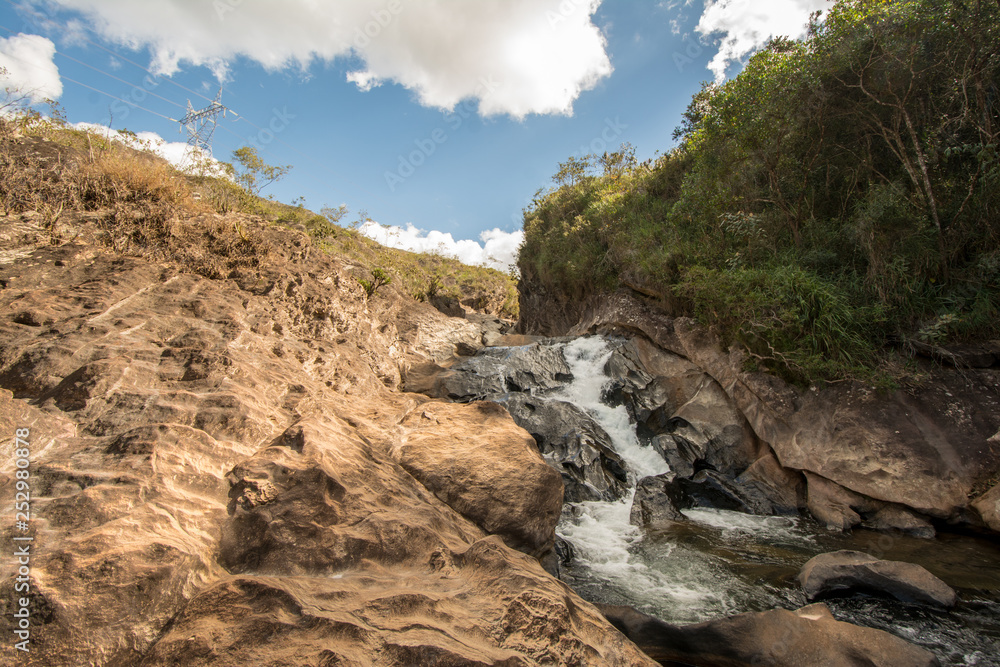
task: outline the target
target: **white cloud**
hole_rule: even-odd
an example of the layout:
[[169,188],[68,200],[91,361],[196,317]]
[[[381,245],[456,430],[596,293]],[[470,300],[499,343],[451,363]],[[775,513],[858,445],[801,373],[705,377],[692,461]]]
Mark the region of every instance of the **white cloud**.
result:
[[9,74],[0,77],[0,84],[5,88],[11,88],[19,92],[15,96],[25,95],[32,103],[42,102],[45,98],[57,99],[62,95],[63,89],[58,69],[53,60],[56,48],[53,42],[45,37],[22,33],[8,38],[0,38],[0,67],[5,68]]
[[784,36],[797,39],[806,35],[810,13],[819,10],[827,10],[834,4],[832,0],[769,0],[765,3],[758,0],[707,0],[706,6],[696,30],[706,36],[720,36],[719,50],[708,66],[719,83],[725,79],[727,69],[731,64],[742,61],[745,57],[765,45],[771,37]]
[[[134,48],[150,47],[155,69],[165,74],[173,73],[184,63],[208,66],[223,77],[231,60],[243,55],[273,70],[356,54],[364,64],[348,77],[364,90],[389,80],[411,89],[423,105],[450,110],[463,99],[478,99],[482,115],[509,114],[519,118],[529,114],[570,114],[576,98],[612,72],[604,37],[591,20],[602,0],[480,0],[459,3],[453,0],[339,0],[333,3],[310,0],[211,0],[51,0],[67,9],[80,11],[103,38]],[[497,82],[497,86],[484,86],[484,81]]]
[[366,222],[359,230],[362,234],[383,245],[389,247],[424,253],[434,253],[457,259],[466,264],[490,267],[506,272],[516,261],[517,251],[523,239],[523,231],[509,232],[497,229],[485,231],[480,234],[481,243],[471,240],[455,240],[451,234],[434,230],[428,231],[417,229],[411,223],[405,227],[382,225],[375,222]]

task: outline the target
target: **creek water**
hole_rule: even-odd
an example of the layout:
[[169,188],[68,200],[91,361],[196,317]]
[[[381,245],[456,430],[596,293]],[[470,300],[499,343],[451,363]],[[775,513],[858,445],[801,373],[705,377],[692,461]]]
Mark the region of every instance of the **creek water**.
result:
[[794,579],[802,565],[816,554],[842,549],[855,549],[886,559],[919,563],[958,591],[961,601],[953,611],[863,596],[852,596],[827,601],[837,619],[885,630],[932,650],[944,665],[1000,665],[1000,543],[974,536],[943,532],[934,541],[862,530],[847,534],[831,533],[804,516],[768,517],[714,509],[693,509],[683,512],[689,520],[662,534],[651,535],[628,523],[636,483],[644,477],[669,471],[668,465],[653,448],[640,443],[625,407],[606,404],[604,391],[612,381],[604,369],[618,343],[599,337],[583,337],[560,345],[573,379],[551,395],[586,410],[608,433],[617,452],[628,464],[630,494],[621,501],[567,503],[556,532],[573,546],[574,559],[562,569],[561,578],[588,601],[629,605],[668,622],[682,624],[779,607],[793,609],[808,604]]

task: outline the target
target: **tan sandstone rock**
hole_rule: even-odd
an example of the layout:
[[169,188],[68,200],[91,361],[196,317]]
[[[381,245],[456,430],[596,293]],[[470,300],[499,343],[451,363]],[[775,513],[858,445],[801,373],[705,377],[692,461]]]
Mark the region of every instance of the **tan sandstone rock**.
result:
[[412,412],[401,424],[403,433],[392,450],[393,459],[448,505],[489,533],[501,536],[509,546],[539,556],[551,549],[563,502],[563,484],[559,473],[544,461],[529,434],[516,425],[504,407],[485,401],[465,406],[448,403],[425,403]]
[[767,665],[773,667],[798,667],[817,665],[836,667],[934,667],[940,664],[934,654],[886,632],[835,620],[827,606],[821,603],[807,606],[794,611],[782,609],[742,614],[708,622],[684,626],[673,626],[626,607],[602,605],[601,610],[610,620],[649,655],[664,664],[705,665],[715,667],[742,667],[746,665]]
[[[443,417],[434,426],[419,423],[424,398],[399,393],[400,369],[453,356],[456,341],[474,345],[479,333],[469,321],[447,317],[388,288],[366,300],[350,265],[312,249],[307,236],[282,228],[257,229],[274,248],[268,265],[207,278],[165,258],[126,257],[81,241],[52,246],[41,228],[0,241],[9,263],[0,263],[0,411],[4,423],[31,429],[32,650],[17,663],[38,666],[168,664],[299,665],[435,663],[652,665],[589,605],[543,571],[538,562],[489,536],[477,522],[537,549],[552,539],[550,511],[562,487],[510,420],[471,406],[430,407]],[[454,450],[450,475],[494,486],[500,500],[475,512],[478,503],[445,474],[426,486],[392,458],[407,433],[411,457],[447,441]],[[13,438],[0,438],[0,490],[7,499],[13,483]],[[13,559],[0,559],[0,600],[13,599]],[[6,541],[13,525],[12,503],[0,507]],[[508,455],[518,461],[517,476],[498,475]],[[2,643],[0,663],[15,664],[12,643]],[[529,484],[516,499],[516,481],[524,473]],[[503,435],[492,443],[484,431],[496,426]],[[9,638],[9,614],[4,613],[0,632]]]
[[986,525],[995,531],[1000,532],[1000,485],[997,485],[979,497],[972,503],[972,507],[979,513]]

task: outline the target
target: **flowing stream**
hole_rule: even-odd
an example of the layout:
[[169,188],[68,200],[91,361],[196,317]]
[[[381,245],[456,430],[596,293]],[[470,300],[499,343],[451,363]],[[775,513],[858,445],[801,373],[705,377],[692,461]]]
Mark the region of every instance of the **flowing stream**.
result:
[[807,603],[794,579],[803,563],[816,554],[842,549],[857,549],[884,558],[919,563],[957,589],[962,602],[952,611],[867,597],[850,597],[827,601],[838,619],[885,630],[930,649],[947,665],[1000,665],[1000,544],[983,539],[949,532],[932,541],[861,530],[846,535],[829,533],[805,517],[766,517],[713,509],[693,509],[683,512],[690,521],[664,534],[650,536],[628,522],[636,484],[641,478],[666,472],[670,468],[653,448],[640,443],[625,407],[608,405],[603,398],[611,379],[604,371],[617,343],[600,337],[583,337],[561,345],[573,379],[551,396],[585,409],[606,431],[629,468],[629,494],[622,501],[567,503],[556,532],[572,544],[575,556],[560,576],[589,601],[628,605],[672,623],[698,622],[738,613],[782,607],[794,609]]

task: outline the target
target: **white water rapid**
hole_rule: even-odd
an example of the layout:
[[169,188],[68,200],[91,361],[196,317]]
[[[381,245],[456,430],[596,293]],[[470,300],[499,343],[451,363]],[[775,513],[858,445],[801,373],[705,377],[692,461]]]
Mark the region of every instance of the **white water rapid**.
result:
[[[641,445],[625,408],[607,406],[601,398],[611,379],[603,369],[616,348],[614,344],[601,337],[583,337],[564,345],[563,354],[572,373],[573,380],[553,395],[584,410],[602,426],[611,438],[615,449],[628,465],[630,493],[623,500],[614,502],[595,501],[568,504],[556,531],[572,544],[575,554],[574,572],[583,573],[582,578],[570,573],[575,587],[591,599],[632,605],[674,622],[699,621],[737,611],[746,586],[724,571],[715,557],[683,541],[652,540],[629,521],[636,483],[644,477],[669,472],[669,466],[652,447]],[[707,531],[745,531],[749,533],[767,532],[771,538],[791,537],[790,520],[739,516],[740,522],[715,510],[692,510],[690,518],[703,524]]]

